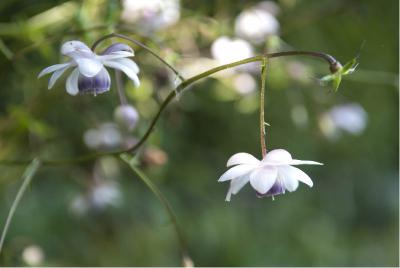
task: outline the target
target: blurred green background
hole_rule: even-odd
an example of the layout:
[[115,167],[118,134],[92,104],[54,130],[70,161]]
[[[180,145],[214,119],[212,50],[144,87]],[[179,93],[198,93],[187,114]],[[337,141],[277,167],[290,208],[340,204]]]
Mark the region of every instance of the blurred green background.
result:
[[[114,81],[110,92],[97,96],[70,96],[65,91],[65,76],[48,92],[46,78],[37,79],[37,75],[44,67],[64,61],[58,51],[64,41],[78,39],[90,44],[103,35],[114,31],[134,37],[152,48],[187,77],[227,61],[240,59],[247,54],[298,49],[328,52],[343,63],[360,53],[358,71],[344,79],[338,93],[334,94],[315,81],[328,72],[328,66],[318,59],[296,58],[275,59],[269,63],[266,102],[267,147],[288,149],[295,158],[324,162],[324,166],[301,167],[314,181],[313,189],[301,184],[297,192],[259,200],[250,186],[246,187],[228,203],[224,201],[229,184],[216,182],[225,169],[226,160],[234,153],[242,151],[260,156],[258,129],[258,103],[259,71],[257,65],[226,72],[195,84],[170,105],[146,144],[137,155],[137,161],[148,176],[156,183],[171,202],[185,234],[190,255],[196,266],[399,266],[398,101],[398,1],[352,0],[282,0],[271,2],[218,0],[214,1],[135,0],[119,1],[100,1],[2,0],[0,4],[0,159],[26,160],[36,156],[46,159],[74,158],[91,152],[116,149],[142,136],[162,101],[177,81],[173,74],[145,51],[134,45],[135,60],[140,67],[141,86],[135,89],[128,80],[125,84],[129,101],[140,113],[140,121],[132,133],[122,132],[113,122],[114,109],[119,104]],[[74,165],[48,166],[41,168],[24,196],[12,222],[0,260],[1,266],[180,266],[181,262],[176,236],[168,217],[160,203],[138,178],[118,158],[104,157],[97,160]],[[21,183],[20,178],[25,166],[1,164],[0,169],[0,224],[3,228],[9,208]],[[90,128],[107,137],[94,146],[85,134]],[[219,46],[214,42],[225,36]]]

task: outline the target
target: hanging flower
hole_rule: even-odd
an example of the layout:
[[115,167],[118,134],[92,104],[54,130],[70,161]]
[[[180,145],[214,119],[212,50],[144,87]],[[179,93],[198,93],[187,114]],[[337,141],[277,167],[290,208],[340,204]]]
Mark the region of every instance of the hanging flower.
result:
[[139,86],[140,82],[138,77],[139,69],[136,63],[127,57],[135,56],[132,48],[125,44],[119,43],[115,43],[104,50],[100,55],[96,55],[87,45],[79,41],[68,41],[61,46],[61,54],[71,59],[67,62],[50,66],[41,71],[38,76],[39,78],[49,73],[53,73],[49,81],[48,89],[51,89],[55,83],[63,74],[67,69],[74,68],[72,72],[67,79],[66,84],[66,91],[73,96],[79,93],[87,93],[96,95],[109,91],[111,82],[109,73],[104,67],[109,67],[124,72],[133,82],[135,86]]
[[299,185],[299,181],[304,183],[311,187],[313,186],[313,182],[307,174],[292,165],[300,165],[304,164],[315,165],[323,165],[319,162],[298,160],[293,159],[290,153],[282,149],[277,149],[269,152],[262,161],[247,153],[238,153],[233,155],[227,162],[227,166],[231,168],[222,175],[218,181],[221,182],[230,180],[231,184],[226,197],[226,201],[230,201],[232,194],[236,194],[249,182],[256,191],[258,197],[273,196],[285,193],[286,189],[290,192],[295,191]]

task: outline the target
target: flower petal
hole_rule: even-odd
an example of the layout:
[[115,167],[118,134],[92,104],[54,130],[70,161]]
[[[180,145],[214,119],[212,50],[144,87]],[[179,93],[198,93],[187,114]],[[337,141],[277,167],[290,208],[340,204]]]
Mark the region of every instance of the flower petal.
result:
[[64,68],[71,65],[71,63],[64,63],[60,64],[56,64],[48,67],[44,69],[39,73],[38,78],[39,78],[45,75],[56,71]]
[[233,167],[226,171],[218,180],[220,182],[221,182],[234,179],[244,175],[249,172],[255,169],[257,167],[254,165],[240,165]]
[[106,66],[120,70],[126,74],[133,82],[136,87],[140,86],[140,82],[136,72],[137,70],[131,66],[130,65],[126,65],[126,62],[121,61],[121,59],[119,59],[115,60],[103,61],[103,64]]
[[230,201],[232,193],[234,195],[238,193],[249,181],[249,177],[247,174],[238,178],[231,180],[230,187],[229,189],[225,200],[228,201]]
[[69,67],[70,69],[70,66],[68,65],[66,66],[65,67],[55,71],[52,75],[49,81],[48,85],[48,89],[51,89],[54,85],[56,82]]
[[323,163],[313,161],[305,160],[298,160],[294,159],[289,162],[289,165],[323,165]]
[[237,153],[233,155],[229,158],[227,163],[227,167],[240,164],[254,164],[256,165],[260,163],[260,160],[259,160],[250,154],[242,152],[241,153]]
[[94,58],[74,58],[75,62],[78,64],[79,72],[83,75],[87,77],[92,77],[96,75],[102,70],[103,66],[103,64],[98,60]]
[[271,162],[276,163],[274,162],[281,163],[287,162],[292,160],[292,158],[291,154],[287,151],[283,149],[276,149],[267,153],[263,160],[263,162]]
[[278,170],[278,181],[279,179],[282,183],[285,189],[286,189],[291,192],[295,191],[297,188],[299,184],[298,180],[294,177],[287,173],[285,167],[279,167]]
[[109,54],[106,54],[98,56],[98,59],[105,61],[106,60],[111,60],[124,58],[133,57],[134,55],[134,53],[133,52],[123,51],[116,51]]
[[83,55],[94,54],[88,46],[84,43],[80,41],[72,40],[73,41],[68,41],[63,44],[60,51],[62,55],[68,56],[74,58],[74,56],[79,56],[81,57]]
[[66,90],[70,95],[74,95],[78,94],[79,90],[78,89],[78,84],[79,72],[78,68],[75,68],[72,72],[67,79],[66,84]]
[[87,93],[97,95],[108,91],[110,88],[111,81],[110,76],[107,70],[103,67],[101,71],[96,75],[93,77],[88,77],[81,75],[79,76],[78,83],[78,88],[80,93]]
[[295,179],[306,184],[311,187],[313,186],[313,183],[310,177],[305,173],[301,170],[295,167],[289,166],[282,166],[284,167],[280,167],[279,170],[280,174],[282,174],[285,179],[285,182],[290,180]]
[[126,44],[122,43],[114,43],[105,49],[101,54],[102,55],[118,55],[116,54],[124,55],[122,54],[127,55],[124,57],[127,57],[134,56],[134,52],[132,48]]
[[255,190],[261,194],[265,194],[274,184],[277,178],[277,176],[278,172],[276,167],[270,166],[266,166],[256,171],[255,171],[250,174],[250,183]]

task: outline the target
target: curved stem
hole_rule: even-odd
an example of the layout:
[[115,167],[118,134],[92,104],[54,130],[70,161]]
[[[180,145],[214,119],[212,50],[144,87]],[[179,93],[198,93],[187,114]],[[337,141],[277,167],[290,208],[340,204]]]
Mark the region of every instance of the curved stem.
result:
[[36,159],[34,159],[29,165],[26,169],[22,177],[23,181],[21,186],[19,189],[14,201],[13,202],[7,217],[0,239],[0,254],[1,252],[4,244],[5,238],[6,235],[10,225],[11,221],[20,201],[22,198],[26,190],[40,166],[40,161]]
[[265,94],[266,74],[266,68],[267,60],[265,57],[262,61],[261,68],[261,79],[260,100],[260,129],[260,139],[262,155],[262,160],[266,155],[267,151],[266,146],[265,135],[266,137],[265,126],[265,118],[264,114],[265,106]]
[[172,66],[162,58],[156,53],[147,46],[140,42],[134,39],[122,34],[115,33],[111,33],[111,34],[106,35],[95,41],[91,48],[94,51],[99,44],[103,41],[107,39],[114,38],[114,37],[123,39],[131,42],[146,50],[147,51],[159,60],[176,74],[181,80],[185,80],[183,76]]
[[[111,152],[92,153],[71,159],[60,160],[42,161],[42,165],[58,165],[73,164],[92,160],[99,157],[109,155],[116,155],[127,152],[134,152],[145,142],[154,128],[162,113],[175,96],[196,82],[202,79],[220,71],[253,62],[261,61],[264,59],[268,59],[289,56],[305,55],[320,58],[324,60],[329,64],[331,72],[334,72],[334,67],[341,64],[333,57],[325,53],[304,51],[288,51],[286,52],[281,52],[259,55],[216,67],[182,81],[182,82],[175,90],[171,91],[160,107],[156,115],[150,124],[146,132],[136,145],[126,150]],[[2,160],[1,159],[0,164],[13,165],[26,164],[32,161],[24,161]]]
[[135,165],[133,161],[132,157],[126,154],[121,154],[120,157],[124,162],[128,164],[131,169],[145,184],[151,191],[159,200],[164,207],[174,227],[178,240],[182,256],[182,260],[183,262],[190,258],[188,254],[186,243],[175,213],[171,205],[168,200],[155,184]]

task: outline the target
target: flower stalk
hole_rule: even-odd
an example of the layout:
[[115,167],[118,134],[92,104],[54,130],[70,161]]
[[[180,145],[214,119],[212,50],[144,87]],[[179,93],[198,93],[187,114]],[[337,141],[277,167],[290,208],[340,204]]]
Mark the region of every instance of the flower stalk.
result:
[[260,100],[260,142],[261,146],[262,158],[266,157],[267,151],[265,137],[266,136],[265,125],[265,117],[264,113],[265,107],[265,97],[266,77],[267,59],[263,58],[261,65],[261,79]]

